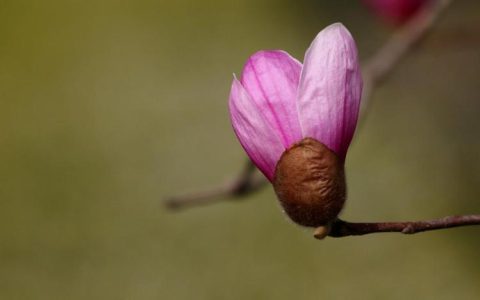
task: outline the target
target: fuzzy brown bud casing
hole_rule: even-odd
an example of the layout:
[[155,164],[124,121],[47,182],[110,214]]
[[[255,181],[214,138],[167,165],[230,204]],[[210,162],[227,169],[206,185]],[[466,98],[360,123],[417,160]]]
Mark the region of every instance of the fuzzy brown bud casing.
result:
[[305,138],[285,151],[282,155],[276,166],[273,184],[275,192],[286,214],[297,224],[310,227],[328,226],[328,224],[335,220],[343,207],[346,196],[346,187],[343,161],[339,159],[337,155],[323,144],[312,138]]

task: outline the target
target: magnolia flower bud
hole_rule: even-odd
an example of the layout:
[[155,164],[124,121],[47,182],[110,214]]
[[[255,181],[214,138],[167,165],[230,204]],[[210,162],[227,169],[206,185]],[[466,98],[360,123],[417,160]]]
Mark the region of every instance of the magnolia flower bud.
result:
[[356,127],[362,91],[362,81],[358,60],[357,49],[352,36],[344,26],[338,23],[329,26],[319,33],[306,52],[303,65],[287,53],[279,50],[259,51],[250,57],[244,67],[241,80],[233,79],[229,102],[230,115],[234,131],[244,149],[255,164],[272,183],[281,204],[288,216],[295,222],[304,226],[318,226],[314,236],[321,238],[329,234],[329,225],[337,217],[345,201],[345,187],[344,164],[348,149]]
[[305,138],[284,152],[277,164],[273,184],[276,194],[288,216],[295,222],[303,226],[316,227],[327,225],[336,218],[343,206],[346,197],[346,187],[343,164],[339,159],[336,154],[321,143],[311,138]]

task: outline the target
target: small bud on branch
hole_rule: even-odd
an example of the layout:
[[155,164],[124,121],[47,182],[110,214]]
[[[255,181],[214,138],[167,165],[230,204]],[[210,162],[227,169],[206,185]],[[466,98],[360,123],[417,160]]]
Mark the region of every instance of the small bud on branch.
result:
[[233,128],[239,141],[252,161],[272,183],[279,200],[287,215],[297,224],[310,227],[325,226],[336,219],[345,202],[346,188],[344,172],[344,163],[357,123],[363,84],[359,66],[356,44],[350,32],[339,22],[325,28],[317,35],[306,52],[303,64],[282,50],[266,50],[255,53],[246,61],[240,81],[234,78],[229,99],[229,110]]

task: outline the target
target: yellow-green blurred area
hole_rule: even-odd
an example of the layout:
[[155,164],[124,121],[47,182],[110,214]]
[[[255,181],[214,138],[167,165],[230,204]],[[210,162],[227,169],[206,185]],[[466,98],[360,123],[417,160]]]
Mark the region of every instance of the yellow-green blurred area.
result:
[[[358,43],[361,59],[367,59],[393,32],[356,1],[300,1],[288,0],[236,1],[190,0],[70,1],[0,0],[0,299],[480,299],[480,228],[470,227],[405,236],[396,233],[316,241],[310,231],[293,225],[282,213],[270,186],[241,201],[231,201],[175,213],[167,211],[162,204],[164,197],[200,190],[228,179],[242,167],[246,156],[232,132],[227,111],[227,101],[233,71],[239,74],[247,56],[260,49],[283,49],[300,59],[316,33],[329,24],[340,21],[348,27]],[[411,53],[374,94],[368,116],[357,133],[346,162],[350,196],[342,217],[350,221],[379,221],[414,220],[480,212],[480,4],[476,1],[455,1],[427,39]]]

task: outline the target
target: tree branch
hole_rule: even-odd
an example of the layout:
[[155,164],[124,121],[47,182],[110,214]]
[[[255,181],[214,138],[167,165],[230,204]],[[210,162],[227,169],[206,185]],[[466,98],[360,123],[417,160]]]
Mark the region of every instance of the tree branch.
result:
[[362,104],[360,112],[362,122],[364,122],[367,111],[371,102],[371,95],[374,89],[380,85],[392,72],[401,60],[403,58],[414,49],[417,44],[425,38],[444,10],[451,4],[452,0],[438,0],[430,1],[422,7],[407,23],[391,36],[389,40],[363,65],[362,73],[364,84],[362,96]]
[[[463,215],[461,216],[450,216],[438,219],[424,221],[406,222],[393,222],[371,223],[354,223],[348,222],[338,219],[332,223],[328,236],[337,238],[340,237],[365,235],[368,234],[386,232],[398,232],[404,234],[413,234],[421,232],[435,230],[474,225],[480,225],[480,215]],[[321,229],[317,235],[317,231],[314,236],[320,239],[326,235],[322,235],[323,228],[319,228]]]
[[[427,4],[388,40],[363,66],[362,71],[364,84],[360,114],[361,125],[365,123],[367,112],[371,104],[371,95],[374,89],[387,78],[397,65],[402,58],[413,49],[416,44],[423,39],[441,14],[453,0],[437,0],[431,1]],[[244,169],[234,180],[230,180],[220,185],[207,190],[180,196],[171,197],[165,201],[167,207],[173,209],[178,209],[218,202],[228,199],[236,199],[254,192],[266,185],[268,181],[256,171],[255,165],[247,158]]]
[[228,181],[223,184],[213,188],[199,192],[197,192],[187,195],[172,197],[165,200],[165,205],[170,209],[181,209],[189,207],[198,206],[209,204],[222,201],[227,197],[231,199],[241,199],[245,196],[253,192],[258,190],[267,184],[268,182],[264,177],[256,172],[256,167],[249,159],[245,164],[244,168],[236,179]]

